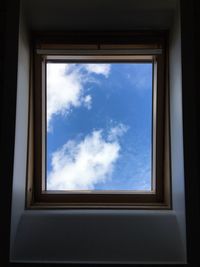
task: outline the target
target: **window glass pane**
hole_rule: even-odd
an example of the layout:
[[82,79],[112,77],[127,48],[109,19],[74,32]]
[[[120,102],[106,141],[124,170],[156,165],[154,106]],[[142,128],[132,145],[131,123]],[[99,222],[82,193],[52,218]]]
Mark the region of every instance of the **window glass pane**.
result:
[[52,63],[48,62],[47,67],[46,118],[46,190],[151,190],[152,162],[152,63],[113,63],[109,64],[97,63],[80,64]]

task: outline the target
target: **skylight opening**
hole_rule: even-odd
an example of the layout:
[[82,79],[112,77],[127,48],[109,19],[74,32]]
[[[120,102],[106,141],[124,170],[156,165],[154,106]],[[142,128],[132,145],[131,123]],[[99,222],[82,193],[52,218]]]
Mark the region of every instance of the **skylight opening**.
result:
[[157,208],[161,209],[170,208],[170,174],[169,115],[169,102],[167,80],[167,32],[146,32],[120,33],[84,33],[48,34],[35,36],[33,47],[32,79],[30,90],[29,121],[29,136],[27,178],[27,207],[36,208],[40,207],[54,209],[89,209],[153,209]]
[[141,192],[153,192],[153,115],[153,65],[152,61],[144,62],[72,62],[47,60],[46,65],[46,161],[45,185],[47,191],[88,192],[126,192],[130,191]]

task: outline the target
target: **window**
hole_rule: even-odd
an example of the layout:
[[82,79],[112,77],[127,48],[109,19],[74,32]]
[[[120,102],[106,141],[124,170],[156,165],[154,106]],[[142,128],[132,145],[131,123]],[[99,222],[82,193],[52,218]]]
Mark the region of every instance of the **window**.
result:
[[30,94],[29,142],[28,154],[27,207],[72,208],[170,208],[170,175],[168,117],[167,72],[166,33],[136,32],[138,33],[70,33],[66,35],[59,35],[46,34],[34,36],[32,80]]

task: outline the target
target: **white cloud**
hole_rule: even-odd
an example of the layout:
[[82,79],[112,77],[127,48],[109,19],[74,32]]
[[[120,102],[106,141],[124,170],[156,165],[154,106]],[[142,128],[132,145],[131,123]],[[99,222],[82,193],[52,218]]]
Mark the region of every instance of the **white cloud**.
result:
[[86,95],[84,98],[84,106],[88,108],[89,109],[91,109],[92,105],[92,99],[91,95]]
[[126,132],[127,132],[128,128],[128,127],[121,123],[116,126],[111,128],[111,129],[108,136],[108,140],[110,141],[114,141],[118,139],[120,137]]
[[47,64],[47,128],[49,131],[49,124],[51,119],[54,114],[63,113],[67,112],[72,106],[77,107],[81,105],[81,100],[82,88],[81,77],[78,71],[71,71],[71,68],[69,64]]
[[47,184],[48,182],[47,189],[50,190],[90,190],[94,189],[95,184],[99,182],[104,182],[111,177],[112,172],[115,164],[119,156],[120,150],[121,149],[118,138],[126,131],[124,126],[121,123],[119,127],[112,128],[108,134],[107,140],[103,138],[102,134],[102,130],[94,130],[91,134],[86,136],[81,142],[76,142],[72,140],[68,141],[63,147],[52,154],[52,159],[51,163],[52,169],[48,175]]
[[[47,66],[47,130],[50,131],[50,123],[52,118],[54,114],[67,114],[72,107],[78,107],[83,105],[89,109],[91,108],[92,99],[90,95],[84,96],[84,89],[83,84],[91,77],[89,77],[92,73],[101,74],[108,78],[110,70],[110,64],[82,64],[81,67],[75,67],[75,64],[48,63]],[[86,69],[88,73],[87,76],[84,76],[81,70]]]
[[109,76],[111,66],[109,65],[111,64],[96,64],[90,63],[92,64],[85,64],[84,66],[88,72],[97,74],[101,74],[107,77]]

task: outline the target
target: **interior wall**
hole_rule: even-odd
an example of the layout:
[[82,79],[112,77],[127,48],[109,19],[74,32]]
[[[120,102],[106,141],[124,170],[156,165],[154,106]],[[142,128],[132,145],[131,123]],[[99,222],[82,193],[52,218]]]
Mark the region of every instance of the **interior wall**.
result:
[[174,8],[176,7],[177,0],[127,0],[122,3],[121,1],[95,0],[75,0],[71,1],[59,0],[23,0],[23,5],[27,11],[27,16],[29,23],[31,29],[39,31],[43,30],[48,31],[64,31],[113,31],[141,29],[164,29],[170,27],[172,21]]
[[17,233],[12,256],[12,261],[17,262],[51,262],[80,263],[152,263],[184,263],[184,250],[179,230],[175,213],[172,212],[118,211],[49,211],[44,212],[38,211],[34,212],[26,212],[22,215],[18,226]]
[[[28,111],[29,62],[29,54],[28,35],[22,14],[20,22],[19,49],[17,106],[15,148],[15,161],[14,170],[12,216],[11,249],[11,262],[88,262],[92,263],[103,262],[113,263],[117,262],[130,263],[184,263],[186,259],[184,233],[184,189],[184,174],[181,162],[180,169],[172,165],[173,195],[173,203],[174,209],[170,211],[69,211],[28,211],[24,209],[26,166],[27,127]],[[176,121],[180,122],[176,130],[182,131],[181,88],[181,72],[177,72],[173,69],[180,68],[181,64],[180,43],[180,36],[175,35],[180,31],[180,24],[176,23],[171,38],[171,52],[170,57],[173,70],[170,74],[170,84],[174,91],[170,93],[173,100],[171,107],[171,114],[173,114],[172,125],[176,126]],[[40,22],[40,16],[45,1],[29,1],[21,2],[30,4],[25,16],[29,17],[31,30],[45,29],[47,21],[50,21],[47,27],[51,27],[51,18],[56,24],[51,3],[49,12],[43,13],[44,18]],[[128,23],[130,29],[138,28],[139,23],[149,9],[153,11],[149,14],[159,14],[160,9],[155,10],[146,3],[150,1],[143,1],[143,5],[147,4],[147,11],[139,5],[140,13],[131,21],[131,13],[125,20],[129,7],[122,12],[120,29],[126,29]],[[179,156],[180,162],[182,159],[182,139],[176,144],[177,137],[182,133],[175,130],[172,134],[172,145],[176,147],[174,157]],[[156,22],[159,27],[169,28],[172,22],[173,8],[169,7],[165,13],[167,21],[160,23],[155,18],[151,27],[155,28]],[[71,17],[71,23],[64,24],[67,29],[78,29],[75,19]],[[114,15],[113,21],[117,23],[110,25],[110,29],[119,30],[117,19]],[[94,23],[87,24],[84,19],[87,30],[93,29]],[[55,28],[60,27],[64,20],[59,18]],[[142,28],[149,25],[149,17],[147,16],[146,25],[143,20]],[[85,12],[93,12],[90,10],[85,8]],[[105,1],[104,5],[101,9],[105,11]],[[163,13],[166,7],[163,3]],[[106,27],[103,23],[101,30]],[[170,9],[170,18],[167,15]],[[79,19],[79,28],[82,25]],[[32,9],[32,17],[29,16]],[[59,14],[55,12],[57,19]],[[91,20],[95,21],[94,15]],[[61,4],[65,2],[58,0]],[[158,4],[158,1],[152,1]]]
[[[185,196],[184,173],[183,144],[183,127],[182,104],[182,76],[181,43],[181,36],[180,13],[180,5],[176,11],[174,17],[173,27],[171,27],[169,42],[170,51],[169,56],[169,78],[170,100],[170,123],[171,145],[171,163],[172,185],[173,207],[176,213],[177,219],[181,233],[182,239],[183,244],[186,244],[186,237],[185,214]],[[184,246],[186,250],[186,246],[184,245]]]
[[21,215],[24,211],[25,203],[26,172],[27,156],[27,144],[28,122],[28,114],[29,92],[29,85],[30,57],[29,40],[29,36],[22,8],[21,9],[19,27],[18,52],[18,61],[17,84],[17,92],[16,125],[15,138],[14,159],[13,182],[12,205],[12,213],[11,236],[11,248],[13,248],[14,238],[15,240],[15,235]]
[[12,186],[14,154],[15,130],[16,99],[17,77],[18,47],[19,13],[19,0],[1,0],[0,3],[1,16],[0,20],[1,34],[0,38],[1,48],[0,67],[2,72],[0,74],[0,90],[1,94],[0,101],[1,108],[0,109],[1,114],[0,119],[0,192],[0,209],[1,213],[0,224],[0,247],[1,245],[0,253],[1,265],[8,266],[10,244],[9,239],[10,235],[11,213]]
[[200,169],[200,137],[200,125],[199,121],[200,113],[200,103],[199,76],[200,70],[199,65],[200,55],[199,51],[200,21],[200,1],[198,0],[189,1],[185,0],[181,0],[181,28],[182,32],[181,36],[182,48],[182,93],[183,115],[184,119],[183,122],[184,144],[184,163],[185,181],[186,201],[187,247],[188,253],[187,257],[189,266],[198,266],[200,261],[199,252],[199,245],[200,233],[199,229],[200,221],[200,181],[199,177]]

